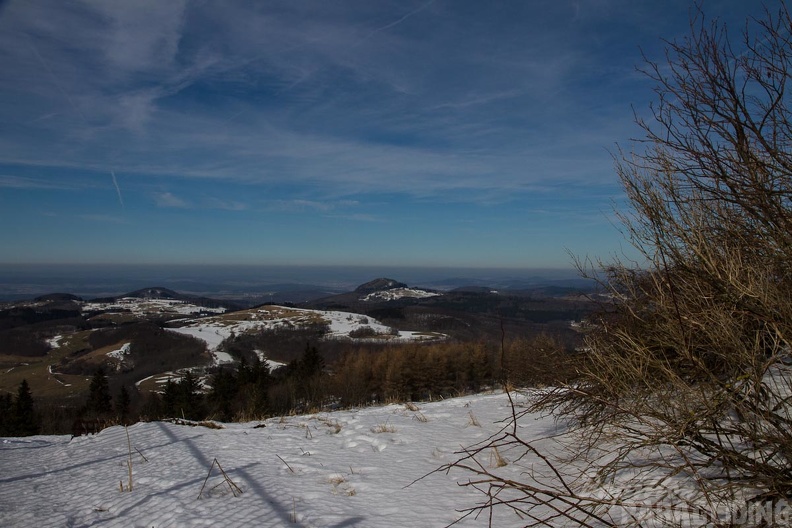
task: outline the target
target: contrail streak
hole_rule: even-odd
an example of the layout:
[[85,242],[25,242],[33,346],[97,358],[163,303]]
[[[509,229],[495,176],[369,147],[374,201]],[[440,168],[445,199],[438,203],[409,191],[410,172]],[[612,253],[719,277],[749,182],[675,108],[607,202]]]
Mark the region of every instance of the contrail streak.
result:
[[430,0],[430,1],[414,10],[406,14],[397,20],[373,30],[359,41],[352,46],[353,48],[358,46],[370,38],[377,33],[388,29],[397,25],[401,23],[412,16],[419,13],[427,8],[433,4],[436,0]]
[[115,175],[113,170],[110,171],[112,177],[113,183],[116,189],[119,201],[122,208],[124,208],[124,204],[121,192]]

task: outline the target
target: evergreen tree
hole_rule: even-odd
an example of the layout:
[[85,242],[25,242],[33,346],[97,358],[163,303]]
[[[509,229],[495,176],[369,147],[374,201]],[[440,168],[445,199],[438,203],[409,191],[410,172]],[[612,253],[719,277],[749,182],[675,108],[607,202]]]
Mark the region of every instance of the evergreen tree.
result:
[[20,436],[26,436],[38,434],[40,428],[34,407],[34,403],[30,389],[27,382],[24,378],[20,385],[14,405],[14,422],[13,430],[15,435]]
[[129,393],[126,386],[122,385],[115,403],[115,409],[116,413],[119,417],[122,423],[126,423],[129,417],[129,412],[130,408],[131,400]]
[[252,368],[252,375],[253,379],[250,403],[250,409],[253,415],[260,416],[265,415],[269,407],[268,395],[272,380],[268,366],[262,363],[257,359]]
[[86,409],[90,414],[99,415],[104,415],[111,414],[113,409],[111,403],[112,398],[110,394],[109,384],[103,368],[99,366],[92,379],[89,388],[89,396],[86,405]]
[[239,364],[237,368],[237,381],[240,387],[241,386],[245,385],[251,381],[252,376],[252,372],[250,367],[247,361],[243,355],[240,360]]
[[317,348],[307,343],[305,351],[302,357],[296,365],[296,373],[294,381],[296,385],[297,390],[296,394],[298,398],[302,398],[305,404],[310,405],[314,403],[318,403],[322,398],[322,389],[321,378],[325,364],[324,359]]
[[197,420],[205,418],[206,414],[204,407],[203,396],[200,391],[200,386],[198,380],[192,372],[187,370],[182,379],[178,385],[178,398],[177,402],[179,414],[188,419]]
[[208,396],[210,408],[213,414],[221,421],[229,421],[233,419],[233,403],[241,389],[237,382],[237,378],[232,372],[221,368],[214,375],[211,382],[212,388]]
[[324,359],[317,348],[307,343],[305,351],[298,365],[298,377],[305,380],[314,376],[319,375],[323,372],[325,365]]

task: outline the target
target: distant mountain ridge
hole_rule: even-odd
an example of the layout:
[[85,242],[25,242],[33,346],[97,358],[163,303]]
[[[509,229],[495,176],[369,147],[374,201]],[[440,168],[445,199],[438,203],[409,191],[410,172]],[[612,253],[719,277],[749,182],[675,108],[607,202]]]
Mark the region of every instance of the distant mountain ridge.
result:
[[101,303],[112,302],[125,298],[131,298],[157,300],[181,301],[211,308],[222,307],[231,310],[236,310],[245,307],[236,302],[216,299],[208,297],[190,295],[177,292],[168,288],[156,286],[139,289],[122,295],[92,299],[91,302],[97,302]]
[[145,288],[126,294],[125,297],[129,297],[147,299],[171,299],[178,300],[180,296],[184,296],[175,291],[164,287],[148,287],[150,288]]
[[407,288],[408,285],[389,278],[378,278],[365,283],[357,287],[353,292],[364,295],[375,292],[399,288]]
[[33,300],[36,302],[62,302],[75,301],[80,302],[84,300],[80,297],[69,293],[52,293],[36,297]]

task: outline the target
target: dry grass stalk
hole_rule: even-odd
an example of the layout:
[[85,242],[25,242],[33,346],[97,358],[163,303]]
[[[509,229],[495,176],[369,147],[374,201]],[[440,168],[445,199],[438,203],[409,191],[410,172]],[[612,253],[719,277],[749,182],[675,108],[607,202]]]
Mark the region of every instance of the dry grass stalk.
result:
[[125,430],[128,442],[128,458],[127,462],[128,468],[128,485],[127,490],[131,492],[133,488],[132,463],[132,451],[131,440],[129,434],[128,428],[129,427],[125,426]]
[[509,464],[501,455],[497,447],[493,445],[490,460],[490,467],[503,467]]
[[336,420],[332,420],[325,417],[321,417],[317,419],[331,429],[334,434],[339,434],[343,426]]
[[387,423],[382,424],[378,424],[375,426],[371,427],[370,431],[375,434],[384,433],[394,433],[398,430],[394,426]]
[[234,497],[236,497],[243,494],[243,490],[237,486],[225,472],[216,458],[215,458],[210,466],[208,474],[204,481],[199,494],[198,499],[201,498],[207,482],[211,476],[212,470],[216,465],[223,477],[223,481],[218,484],[209,490],[210,492],[219,486],[227,484]]
[[284,463],[291,473],[296,473],[292,467],[281,457],[278,455],[275,456]]

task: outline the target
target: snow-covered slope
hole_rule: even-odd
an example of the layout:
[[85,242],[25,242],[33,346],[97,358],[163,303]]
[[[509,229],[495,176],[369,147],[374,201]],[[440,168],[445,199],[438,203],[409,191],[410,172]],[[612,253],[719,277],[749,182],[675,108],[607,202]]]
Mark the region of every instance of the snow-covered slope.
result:
[[[460,473],[436,473],[412,483],[455,457],[454,451],[483,440],[500,429],[510,410],[505,394],[466,397],[419,405],[419,411],[396,405],[266,420],[260,428],[257,423],[228,424],[223,430],[158,422],[137,424],[128,428],[132,451],[132,491],[120,490],[128,485],[129,444],[123,427],[111,427],[96,435],[75,438],[56,436],[0,439],[0,525],[48,527],[77,526],[121,527],[210,526],[394,527],[399,526],[442,527],[461,517],[455,510],[470,507],[483,499],[474,489],[457,486],[471,475]],[[523,432],[528,439],[547,436],[555,429],[552,419],[524,420]],[[496,470],[521,479],[535,461],[529,457]],[[495,518],[494,527],[524,526],[525,521],[505,512]],[[242,494],[234,493],[216,466],[208,473],[215,459]],[[458,526],[487,526],[484,516],[478,519],[466,518]],[[516,459],[516,453],[500,452],[508,460]],[[489,467],[494,461],[483,459],[479,462]]]
[[354,332],[366,328],[370,329],[370,334],[365,339],[377,338],[391,342],[428,341],[447,338],[444,334],[406,331],[393,332],[389,327],[376,320],[366,316],[348,312],[313,310],[268,305],[262,307],[184,322],[182,327],[169,330],[195,337],[204,341],[207,345],[209,352],[213,354],[217,363],[224,363],[234,361],[229,355],[218,350],[221,343],[230,336],[248,332],[279,329],[291,329],[316,325],[326,325],[328,329],[325,338],[330,339],[357,339],[352,336]]
[[360,299],[365,302],[378,301],[391,301],[406,298],[426,298],[439,296],[440,294],[419,289],[413,288],[395,288],[391,289],[369,293]]
[[123,311],[139,315],[169,314],[178,315],[195,315],[205,313],[223,314],[227,310],[221,307],[213,308],[197,305],[180,300],[170,299],[124,297],[112,302],[87,302],[82,304],[82,312],[109,312],[113,313]]

